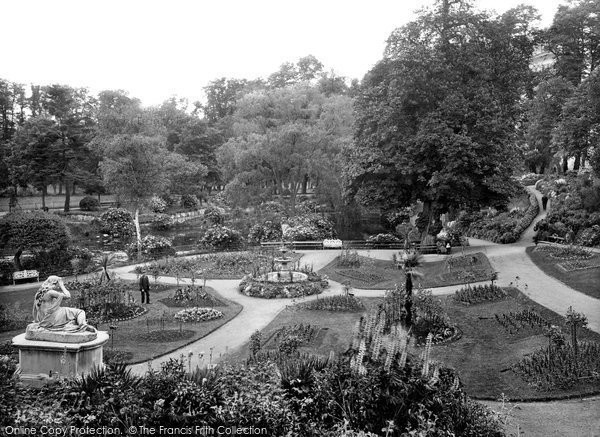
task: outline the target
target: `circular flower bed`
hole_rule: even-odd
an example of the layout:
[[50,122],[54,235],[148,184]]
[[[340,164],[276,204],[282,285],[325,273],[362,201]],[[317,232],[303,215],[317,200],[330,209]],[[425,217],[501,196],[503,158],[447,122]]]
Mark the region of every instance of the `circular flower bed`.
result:
[[264,276],[258,277],[247,276],[242,279],[239,286],[239,291],[247,296],[265,298],[269,299],[274,298],[294,298],[317,294],[319,294],[328,286],[328,282],[314,272],[307,273],[307,280],[300,282],[291,282],[287,281],[275,282],[269,282],[264,279]]
[[198,307],[194,307],[192,308],[188,308],[180,311],[175,314],[174,319],[183,322],[194,322],[207,321],[223,317],[223,313],[220,311],[212,308]]

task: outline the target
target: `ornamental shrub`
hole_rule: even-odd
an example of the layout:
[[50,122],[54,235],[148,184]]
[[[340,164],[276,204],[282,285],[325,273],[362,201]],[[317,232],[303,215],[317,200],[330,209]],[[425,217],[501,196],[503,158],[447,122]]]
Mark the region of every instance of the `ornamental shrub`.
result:
[[99,223],[100,231],[103,233],[108,234],[121,239],[128,239],[135,235],[135,228],[132,215],[128,210],[121,208],[111,208],[100,216]]
[[[170,239],[163,237],[151,235],[147,235],[142,240],[142,256],[153,259],[155,259],[167,256],[174,256],[176,252]],[[135,258],[137,255],[137,242],[133,241],[127,248],[127,253],[130,258]]]
[[370,236],[367,238],[367,242],[372,243],[396,243],[401,241],[399,238],[392,234],[386,233],[381,233],[379,234]]
[[152,229],[157,230],[167,230],[173,227],[175,223],[173,219],[170,215],[166,214],[153,214],[151,219],[151,223],[150,225]]
[[266,221],[262,224],[256,224],[251,227],[248,234],[248,241],[255,243],[259,243],[265,241],[281,241],[283,235],[281,228],[281,224],[277,222]]
[[167,202],[160,197],[156,196],[153,196],[149,202],[149,206],[152,212],[157,213],[163,213],[166,211],[167,207]]
[[224,215],[222,210],[218,208],[214,207],[210,206],[212,207],[207,207],[204,212],[204,218],[209,222],[214,225],[222,225],[224,222]]
[[[13,212],[0,217],[0,247],[10,248],[14,249],[16,254],[18,249],[28,250],[36,254],[46,252],[65,251],[70,243],[71,239],[70,234],[65,222],[57,215],[40,211],[30,211],[26,212]],[[19,265],[19,257],[17,257],[15,265],[18,271],[23,268]]]
[[81,199],[79,203],[79,206],[82,211],[96,211],[100,209],[100,203],[97,198],[90,196],[86,196]]
[[209,228],[199,242],[200,247],[206,247],[218,249],[222,249],[236,247],[242,242],[242,238],[240,234],[237,230],[224,226],[214,226]]
[[190,194],[186,194],[181,196],[181,198],[180,202],[181,206],[187,209],[197,209],[200,203],[199,200],[196,195]]
[[335,231],[333,223],[329,219],[315,213],[301,215],[288,219],[289,228],[286,229],[282,237],[287,240],[302,241],[309,241],[322,240],[328,238],[335,238]]

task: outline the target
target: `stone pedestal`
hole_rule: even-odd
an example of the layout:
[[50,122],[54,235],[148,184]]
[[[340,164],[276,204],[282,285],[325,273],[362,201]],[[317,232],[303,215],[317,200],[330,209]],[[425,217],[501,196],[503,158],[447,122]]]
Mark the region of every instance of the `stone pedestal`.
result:
[[39,386],[49,382],[58,377],[80,376],[89,374],[94,367],[103,365],[103,346],[109,339],[108,332],[98,330],[96,339],[83,343],[70,343],[29,340],[25,338],[25,334],[21,334],[13,338],[12,342],[19,350],[19,368],[21,381],[27,384]]

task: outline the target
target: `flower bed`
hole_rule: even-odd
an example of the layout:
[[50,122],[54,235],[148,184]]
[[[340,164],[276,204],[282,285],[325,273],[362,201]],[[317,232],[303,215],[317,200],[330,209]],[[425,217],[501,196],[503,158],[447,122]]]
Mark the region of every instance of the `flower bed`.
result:
[[[262,253],[252,252],[231,252],[229,253],[214,253],[201,255],[193,258],[180,258],[172,259],[166,262],[151,263],[147,269],[152,275],[163,276],[177,276],[181,277],[230,279],[243,277],[245,275],[252,274],[259,270],[272,269],[274,266],[273,257]],[[136,270],[141,272],[141,268]]]
[[328,282],[314,272],[305,271],[304,273],[307,274],[307,280],[300,282],[269,282],[257,277],[247,276],[243,278],[239,285],[239,290],[241,293],[251,297],[257,297],[270,299],[273,298],[294,298],[307,296],[321,293],[328,285]]
[[495,285],[481,285],[473,287],[464,287],[458,290],[453,296],[454,300],[467,304],[474,304],[489,301],[493,301],[506,298],[507,294],[505,290]]
[[373,284],[381,282],[387,278],[376,273],[367,272],[362,270],[350,269],[336,269],[335,272],[340,275],[346,277],[357,280],[363,282]]
[[540,389],[568,388],[582,381],[587,381],[591,383],[595,381],[600,381],[600,344],[591,342],[583,342],[578,345],[577,351],[569,344],[551,347],[547,346],[538,350],[515,365],[513,369],[517,373],[531,385]]
[[595,253],[582,247],[574,246],[541,245],[535,248],[535,252],[542,252],[548,254],[551,258],[564,261],[572,261],[589,260],[595,257]]
[[502,314],[501,317],[495,314],[496,321],[510,334],[515,334],[528,327],[535,330],[541,330],[544,328],[548,328],[552,325],[538,313],[534,310],[527,309],[514,313],[512,311],[507,314]]
[[596,260],[572,260],[574,261],[569,261],[557,264],[557,266],[566,272],[581,270],[584,270],[600,268],[600,263]]
[[359,298],[351,296],[338,295],[336,296],[329,296],[308,302],[304,305],[304,309],[343,312],[355,312],[364,310],[364,306]]
[[197,307],[193,307],[182,310],[175,314],[174,319],[183,322],[198,322],[211,320],[223,317],[223,313],[220,311],[213,308]]

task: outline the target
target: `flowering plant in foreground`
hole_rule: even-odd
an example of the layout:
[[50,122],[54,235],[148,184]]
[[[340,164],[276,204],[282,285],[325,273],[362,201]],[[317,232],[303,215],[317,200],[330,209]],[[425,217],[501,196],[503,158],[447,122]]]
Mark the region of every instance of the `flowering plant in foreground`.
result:
[[193,307],[182,310],[175,314],[174,319],[183,322],[193,322],[206,321],[215,319],[223,317],[223,313],[221,311],[211,308],[197,307]]

